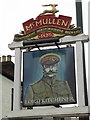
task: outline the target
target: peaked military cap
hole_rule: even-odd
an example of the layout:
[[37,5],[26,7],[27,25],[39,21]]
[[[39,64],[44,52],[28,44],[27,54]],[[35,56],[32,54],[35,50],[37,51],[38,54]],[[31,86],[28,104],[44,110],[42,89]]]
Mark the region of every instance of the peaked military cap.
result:
[[46,54],[42,56],[41,55],[40,62],[42,65],[52,65],[58,63],[60,60],[60,56],[57,54],[53,53],[49,53],[47,54]]

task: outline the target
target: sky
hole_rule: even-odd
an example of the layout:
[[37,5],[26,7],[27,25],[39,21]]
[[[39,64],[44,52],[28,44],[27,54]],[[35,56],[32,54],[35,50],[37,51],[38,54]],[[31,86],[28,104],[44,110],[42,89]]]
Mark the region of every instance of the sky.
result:
[[[13,43],[14,35],[19,33],[23,28],[22,23],[23,23],[28,20],[32,18],[34,18],[35,19],[43,10],[48,9],[48,8],[49,7],[45,8],[41,5],[50,4],[58,4],[57,8],[59,11],[60,12],[56,14],[59,15],[63,15],[72,17],[72,21],[71,24],[75,24],[76,27],[76,15],[75,4],[75,0],[37,0],[39,1],[34,0],[30,1],[32,0],[0,0],[0,56],[5,55],[10,55],[14,56],[14,50],[10,50],[8,47],[8,43],[9,45],[12,41]],[[88,4],[89,0],[82,0],[83,16],[83,24],[84,34],[88,35]],[[87,44],[85,44],[86,61],[88,56],[87,52],[88,50]],[[50,6],[49,8],[50,9]]]
[[[64,15],[72,17],[72,24],[76,24],[76,20],[75,5],[75,0],[47,0],[49,1],[43,0],[38,0],[38,2],[36,2],[36,0],[5,0],[0,0],[0,42],[1,40],[0,49],[0,56],[2,55],[6,55],[11,54],[9,55],[14,55],[14,51],[11,51],[8,47],[8,43],[9,45],[12,41],[13,43],[14,35],[19,33],[21,29],[22,31],[23,29],[22,23],[32,18],[34,18],[35,19],[42,11],[46,9],[41,5],[53,3],[58,4],[57,8],[59,11],[58,15]],[[87,34],[88,34],[88,3],[89,0],[82,0],[83,8],[83,17],[84,29],[84,33]]]
[[[57,8],[59,11],[60,12],[56,14],[59,15],[63,15],[72,17],[72,24],[75,24],[76,27],[76,15],[75,4],[75,0],[0,0],[0,56],[5,55],[10,55],[14,56],[14,50],[10,50],[8,47],[8,44],[12,43],[14,38],[14,35],[19,33],[23,28],[22,23],[23,23],[28,20],[32,18],[34,18],[34,19],[44,10],[48,8],[49,7],[45,8],[41,5],[50,4],[58,4]],[[88,4],[89,0],[82,0],[83,24],[83,30],[84,34],[88,35]],[[86,71],[88,71],[88,46],[89,45],[85,44],[85,48],[86,66]],[[89,72],[85,73],[88,74],[88,73]]]

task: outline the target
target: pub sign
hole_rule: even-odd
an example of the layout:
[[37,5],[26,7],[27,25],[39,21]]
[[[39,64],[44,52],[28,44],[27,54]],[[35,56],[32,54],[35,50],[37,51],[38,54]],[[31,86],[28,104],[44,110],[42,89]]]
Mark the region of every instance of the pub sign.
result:
[[76,85],[75,70],[74,51],[74,47],[63,47],[65,48],[55,49],[50,49],[38,51],[39,50],[34,51],[24,52],[23,55],[23,94],[23,106],[36,106],[49,105],[53,105],[55,106],[63,104],[67,104],[76,103]]
[[64,15],[60,15],[56,16],[56,13],[60,11],[56,9],[56,6],[59,6],[56,4],[49,4],[47,5],[42,5],[45,7],[49,6],[52,8],[49,10],[45,9],[43,12],[38,15],[35,19],[33,18],[30,19],[22,23],[24,31],[23,29],[20,34],[15,34],[14,38],[14,42],[15,41],[19,42],[17,41],[28,40],[33,40],[47,38],[58,37],[56,36],[62,37],[70,35],[70,36],[74,36],[81,33],[80,27],[79,26],[77,27],[76,28],[74,24],[71,24],[72,18],[72,17]]

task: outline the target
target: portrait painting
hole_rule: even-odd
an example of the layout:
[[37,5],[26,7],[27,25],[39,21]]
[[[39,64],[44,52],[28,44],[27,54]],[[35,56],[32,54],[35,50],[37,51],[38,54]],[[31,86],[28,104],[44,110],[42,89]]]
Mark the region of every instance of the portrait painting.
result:
[[39,50],[24,52],[23,55],[23,106],[37,106],[50,105],[59,106],[59,105],[76,103],[76,86],[75,67],[75,60],[74,47],[66,47],[62,48],[57,48],[53,49]]

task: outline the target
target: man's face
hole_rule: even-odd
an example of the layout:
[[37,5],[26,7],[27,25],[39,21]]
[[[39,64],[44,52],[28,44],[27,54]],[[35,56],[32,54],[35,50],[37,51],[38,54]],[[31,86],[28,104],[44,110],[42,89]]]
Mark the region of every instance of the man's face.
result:
[[45,65],[43,66],[43,70],[45,75],[51,77],[55,76],[57,72],[57,64],[53,64],[55,65]]

